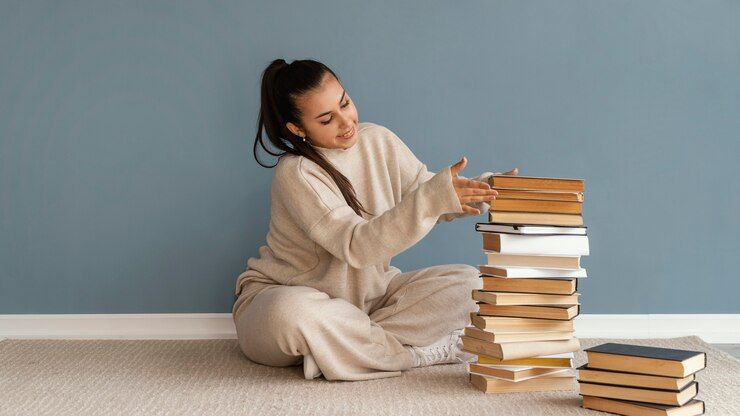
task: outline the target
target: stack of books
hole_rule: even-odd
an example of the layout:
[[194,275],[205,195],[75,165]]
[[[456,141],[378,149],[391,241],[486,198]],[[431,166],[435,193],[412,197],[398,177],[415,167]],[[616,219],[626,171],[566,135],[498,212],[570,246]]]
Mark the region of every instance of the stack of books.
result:
[[579,340],[574,336],[573,320],[579,313],[580,295],[577,291],[577,280],[587,276],[579,258],[589,254],[588,238],[581,214],[584,197],[584,180],[574,179],[493,175],[489,184],[500,193],[491,204],[488,223],[476,223],[476,231],[482,234],[486,264],[479,266],[484,288],[473,291],[472,296],[478,304],[478,312],[471,314],[471,326],[467,327],[462,337],[463,349],[477,355],[477,361],[468,364],[471,385],[487,393],[535,391],[574,390],[573,352],[580,350]]
[[584,408],[624,415],[672,415],[690,416],[703,414],[705,410],[704,402],[695,399],[699,387],[695,374],[706,367],[706,353],[702,352],[611,343],[607,343],[586,350],[588,363],[578,368],[580,393],[583,397]]

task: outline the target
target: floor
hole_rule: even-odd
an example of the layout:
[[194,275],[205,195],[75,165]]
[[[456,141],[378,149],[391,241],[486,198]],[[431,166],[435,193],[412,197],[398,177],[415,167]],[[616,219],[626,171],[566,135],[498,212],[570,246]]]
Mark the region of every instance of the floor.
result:
[[[247,360],[234,339],[216,340],[7,340],[0,342],[0,391],[11,400],[0,400],[0,414],[72,416],[115,414],[127,416],[213,414],[221,416],[241,416],[245,414],[297,414],[394,416],[404,414],[422,414],[426,416],[466,414],[496,414],[510,416],[553,415],[564,416],[594,416],[596,412],[583,409],[576,385],[566,391],[486,395],[471,387],[465,365],[442,365],[406,370],[398,377],[352,382],[330,381],[324,379],[304,380],[301,366],[284,368],[264,366]],[[708,352],[707,367],[697,375],[700,386],[699,398],[707,403],[710,415],[740,415],[740,345],[709,345],[696,336],[664,339],[581,339],[583,349],[611,342]],[[575,366],[584,364],[587,357],[583,351],[577,351]]]
[[740,359],[740,344],[710,344],[714,347],[730,354],[734,357]]

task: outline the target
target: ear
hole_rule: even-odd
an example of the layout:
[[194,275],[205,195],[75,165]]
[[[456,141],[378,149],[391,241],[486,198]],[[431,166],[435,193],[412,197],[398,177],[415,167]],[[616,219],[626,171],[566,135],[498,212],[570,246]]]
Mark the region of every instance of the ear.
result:
[[292,122],[288,122],[287,124],[286,122],[286,127],[295,135],[299,136],[300,137],[305,137],[305,133],[299,128],[294,124]]

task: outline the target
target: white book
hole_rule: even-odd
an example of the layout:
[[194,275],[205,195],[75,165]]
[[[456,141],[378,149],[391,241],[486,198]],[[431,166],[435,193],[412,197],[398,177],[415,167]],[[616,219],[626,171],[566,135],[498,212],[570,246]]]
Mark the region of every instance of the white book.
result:
[[533,235],[587,235],[587,227],[548,226],[532,225],[513,225],[490,223],[476,223],[476,231],[481,232],[491,232],[512,234]]
[[589,255],[589,244],[587,235],[523,235],[496,233],[489,233],[500,237],[500,249],[499,253],[504,254],[540,255],[563,256],[585,256]]
[[[534,268],[528,267],[500,266],[482,265],[478,266],[482,274],[501,277],[512,278],[587,278],[587,272],[585,268],[575,269]],[[494,269],[498,269],[500,272],[489,272]]]
[[493,251],[482,249],[487,257],[487,263],[496,266],[538,267],[564,269],[577,269],[581,267],[580,262],[580,256],[555,256],[533,255],[525,255],[503,254]]

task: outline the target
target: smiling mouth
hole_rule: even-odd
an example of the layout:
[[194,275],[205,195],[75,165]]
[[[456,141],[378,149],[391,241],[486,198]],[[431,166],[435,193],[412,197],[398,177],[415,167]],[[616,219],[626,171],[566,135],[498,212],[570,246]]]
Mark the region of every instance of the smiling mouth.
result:
[[347,139],[345,138],[347,138],[351,137],[354,133],[354,127],[352,127],[346,134],[339,136],[336,137]]

